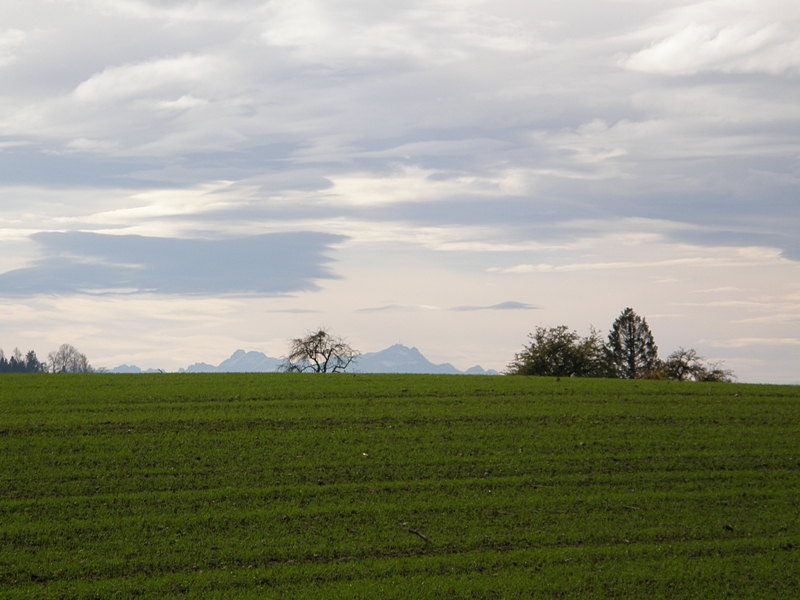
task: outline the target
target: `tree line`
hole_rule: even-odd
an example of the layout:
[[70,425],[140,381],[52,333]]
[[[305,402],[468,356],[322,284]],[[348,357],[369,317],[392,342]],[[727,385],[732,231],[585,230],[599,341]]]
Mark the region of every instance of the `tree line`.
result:
[[40,361],[33,350],[28,351],[24,356],[17,347],[7,359],[2,349],[0,347],[0,373],[91,373],[96,371],[90,364],[86,356],[69,344],[62,344],[58,349],[49,353],[46,361]]
[[[678,348],[664,360],[659,359],[657,346],[645,318],[639,316],[630,308],[626,308],[614,322],[606,341],[594,327],[586,338],[564,325],[553,327],[539,327],[527,337],[531,340],[507,367],[506,374],[513,375],[569,377],[594,377],[716,382],[730,382],[736,377],[731,370],[722,368],[721,363],[709,363],[693,349]],[[290,351],[281,366],[281,371],[331,373],[343,372],[358,359],[360,352],[350,347],[342,337],[331,335],[325,327],[290,341]],[[24,355],[16,347],[8,360],[0,348],[0,373],[88,373],[105,371],[93,369],[85,355],[69,344],[62,344],[59,349],[49,353],[46,361],[40,362],[33,350]]]
[[626,308],[614,322],[606,340],[593,327],[587,337],[582,337],[566,326],[548,327],[538,327],[529,336],[530,341],[508,366],[505,373],[513,375],[572,377],[606,377],[611,378],[719,382],[730,382],[736,377],[731,370],[722,368],[721,363],[709,363],[693,349],[680,348],[672,353],[664,360],[659,359],[657,346],[645,318],[639,316],[630,308]]

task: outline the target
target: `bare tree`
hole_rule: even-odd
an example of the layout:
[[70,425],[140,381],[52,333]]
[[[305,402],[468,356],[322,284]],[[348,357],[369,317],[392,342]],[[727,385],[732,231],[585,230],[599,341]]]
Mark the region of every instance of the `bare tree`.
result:
[[57,351],[50,352],[48,356],[48,365],[52,373],[90,373],[94,371],[89,363],[87,357],[69,344],[62,344]]
[[699,356],[694,349],[685,349],[681,346],[679,349],[671,353],[663,364],[664,373],[667,379],[681,381],[685,381],[694,380],[696,376],[704,370],[702,362],[703,358]]
[[681,381],[722,382],[730,382],[736,378],[732,370],[722,368],[721,363],[705,363],[705,358],[697,354],[695,349],[685,349],[682,347],[670,354],[658,369],[666,379]]
[[284,358],[281,370],[288,372],[301,372],[334,373],[343,371],[360,356],[360,352],[354,349],[340,336],[332,336],[325,327],[313,332],[309,332],[305,337],[292,339],[290,342],[289,355]]
[[716,363],[712,363],[707,366],[701,376],[696,379],[697,381],[710,382],[731,383],[737,378],[732,369],[724,369],[721,362]]

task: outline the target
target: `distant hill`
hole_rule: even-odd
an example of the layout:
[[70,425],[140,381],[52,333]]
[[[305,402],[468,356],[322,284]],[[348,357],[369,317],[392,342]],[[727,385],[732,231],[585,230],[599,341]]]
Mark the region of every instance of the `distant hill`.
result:
[[[498,375],[497,371],[491,369],[487,371],[477,365],[463,372],[448,363],[436,364],[429,361],[415,348],[409,348],[399,343],[381,351],[362,354],[353,368],[348,369],[349,372],[364,373],[448,374],[491,375]],[[231,357],[216,366],[201,362],[179,369],[179,373],[254,372],[276,372],[283,360],[270,357],[261,352],[254,351],[246,352],[240,349],[234,352]],[[149,369],[145,371],[134,365],[121,365],[107,372],[112,373],[158,373],[158,369]]]

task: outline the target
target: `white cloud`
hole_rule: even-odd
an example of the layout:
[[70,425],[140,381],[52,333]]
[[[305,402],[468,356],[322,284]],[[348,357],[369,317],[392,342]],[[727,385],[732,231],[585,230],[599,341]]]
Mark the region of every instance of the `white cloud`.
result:
[[16,148],[30,145],[30,141],[5,141],[0,143],[0,153],[5,149]]
[[519,172],[499,173],[496,177],[464,176],[457,176],[444,179],[435,178],[442,174],[432,169],[424,169],[414,166],[400,166],[394,173],[383,176],[367,173],[355,173],[330,176],[332,186],[318,195],[326,203],[362,206],[371,206],[402,202],[420,202],[470,196],[495,196],[509,194],[518,195],[524,191],[524,185],[519,180]]
[[80,151],[97,152],[104,153],[119,147],[117,142],[109,140],[95,140],[83,138],[79,138],[71,141],[67,144],[68,148]]
[[165,236],[179,236],[184,233],[186,221],[177,220],[176,217],[189,217],[220,210],[234,208],[247,202],[249,189],[235,186],[230,182],[221,181],[208,183],[191,189],[157,189],[132,193],[125,199],[126,206],[62,220],[63,225],[88,226],[97,232]]
[[612,124],[596,118],[573,129],[535,131],[530,136],[535,143],[548,150],[544,165],[533,171],[537,176],[568,180],[603,181],[630,181],[634,191],[659,188],[674,192],[687,186],[696,189],[701,180],[712,180],[711,172],[697,173],[698,180],[686,178],[688,161],[741,157],[800,156],[800,140],[789,130],[785,135],[776,131],[766,132],[762,124],[783,120],[791,122],[800,120],[800,107],[789,102],[725,97],[721,92],[701,88],[689,90],[672,90],[637,94],[636,101],[641,108],[651,113],[653,117],[639,122],[624,119]]
[[721,29],[693,23],[674,35],[629,57],[623,64],[633,70],[674,75],[691,75],[703,71],[742,72],[763,72],[777,74],[800,67],[800,39],[787,39],[777,24],[752,31],[743,23]]
[[207,99],[197,98],[191,95],[184,95],[177,99],[170,101],[159,101],[156,105],[159,109],[174,110],[184,110],[206,105],[210,102]]
[[712,342],[711,345],[718,348],[740,348],[748,346],[800,346],[800,339],[794,338],[736,338],[721,342]]
[[26,33],[18,29],[9,29],[0,34],[0,49],[12,48],[22,44],[26,39]]
[[8,65],[16,61],[17,57],[13,52],[13,49],[21,45],[26,41],[27,37],[26,32],[16,29],[10,29],[0,33],[0,67]]
[[489,14],[482,7],[461,3],[457,5],[447,2],[403,2],[379,5],[371,2],[322,2],[318,0],[275,0],[267,5],[268,14],[262,39],[271,46],[292,49],[301,60],[331,64],[347,60],[374,62],[378,60],[406,59],[430,61],[434,64],[446,64],[466,58],[475,50],[503,53],[526,53],[538,45],[532,34],[521,21]]
[[73,97],[80,102],[101,102],[116,101],[139,96],[164,88],[173,89],[187,83],[203,81],[214,76],[221,66],[220,61],[212,56],[196,56],[185,54],[179,57],[159,59],[136,64],[110,67],[94,75],[79,85],[73,92]]
[[631,70],[672,75],[691,75],[702,72],[744,73],[761,72],[777,75],[800,68],[800,35],[797,30],[800,16],[796,3],[775,1],[756,2],[752,1],[714,0],[708,2],[694,3],[663,13],[658,24],[650,30],[657,38],[651,45],[622,59],[620,64]]
[[724,286],[716,288],[709,289],[693,290],[689,293],[710,293],[731,292],[737,292],[742,291],[738,288],[733,286]]
[[[706,269],[712,268],[752,266],[759,263],[751,260],[743,260],[732,257],[693,257],[689,258],[678,258],[660,261],[635,261],[588,263],[575,263],[562,265],[544,264],[522,264],[498,270],[502,273],[535,273],[558,272],[596,271],[649,268],[655,267],[684,266]],[[773,258],[778,260],[780,252],[773,252]],[[670,280],[661,280],[668,283]]]
[[362,313],[400,312],[417,311],[442,311],[440,307],[428,305],[413,305],[391,304],[385,304],[378,306],[359,309],[355,312]]
[[236,2],[173,0],[91,0],[88,2],[101,10],[119,13],[127,17],[152,20],[159,19],[165,19],[171,21],[240,21],[246,19],[263,4],[263,0],[236,0]]

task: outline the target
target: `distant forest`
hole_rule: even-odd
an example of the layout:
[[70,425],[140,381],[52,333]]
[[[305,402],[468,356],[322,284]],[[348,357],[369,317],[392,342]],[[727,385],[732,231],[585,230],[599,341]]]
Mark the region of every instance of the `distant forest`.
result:
[[28,351],[24,356],[18,348],[15,348],[10,358],[6,358],[2,349],[0,347],[0,373],[88,373],[95,372],[94,368],[90,365],[86,356],[69,344],[62,344],[59,349],[49,353],[47,361],[40,361],[33,350]]
[[0,349],[0,373],[33,373],[46,372],[46,363],[40,362],[36,354],[32,349],[23,356],[19,349],[15,348],[10,358],[6,358],[2,349]]

